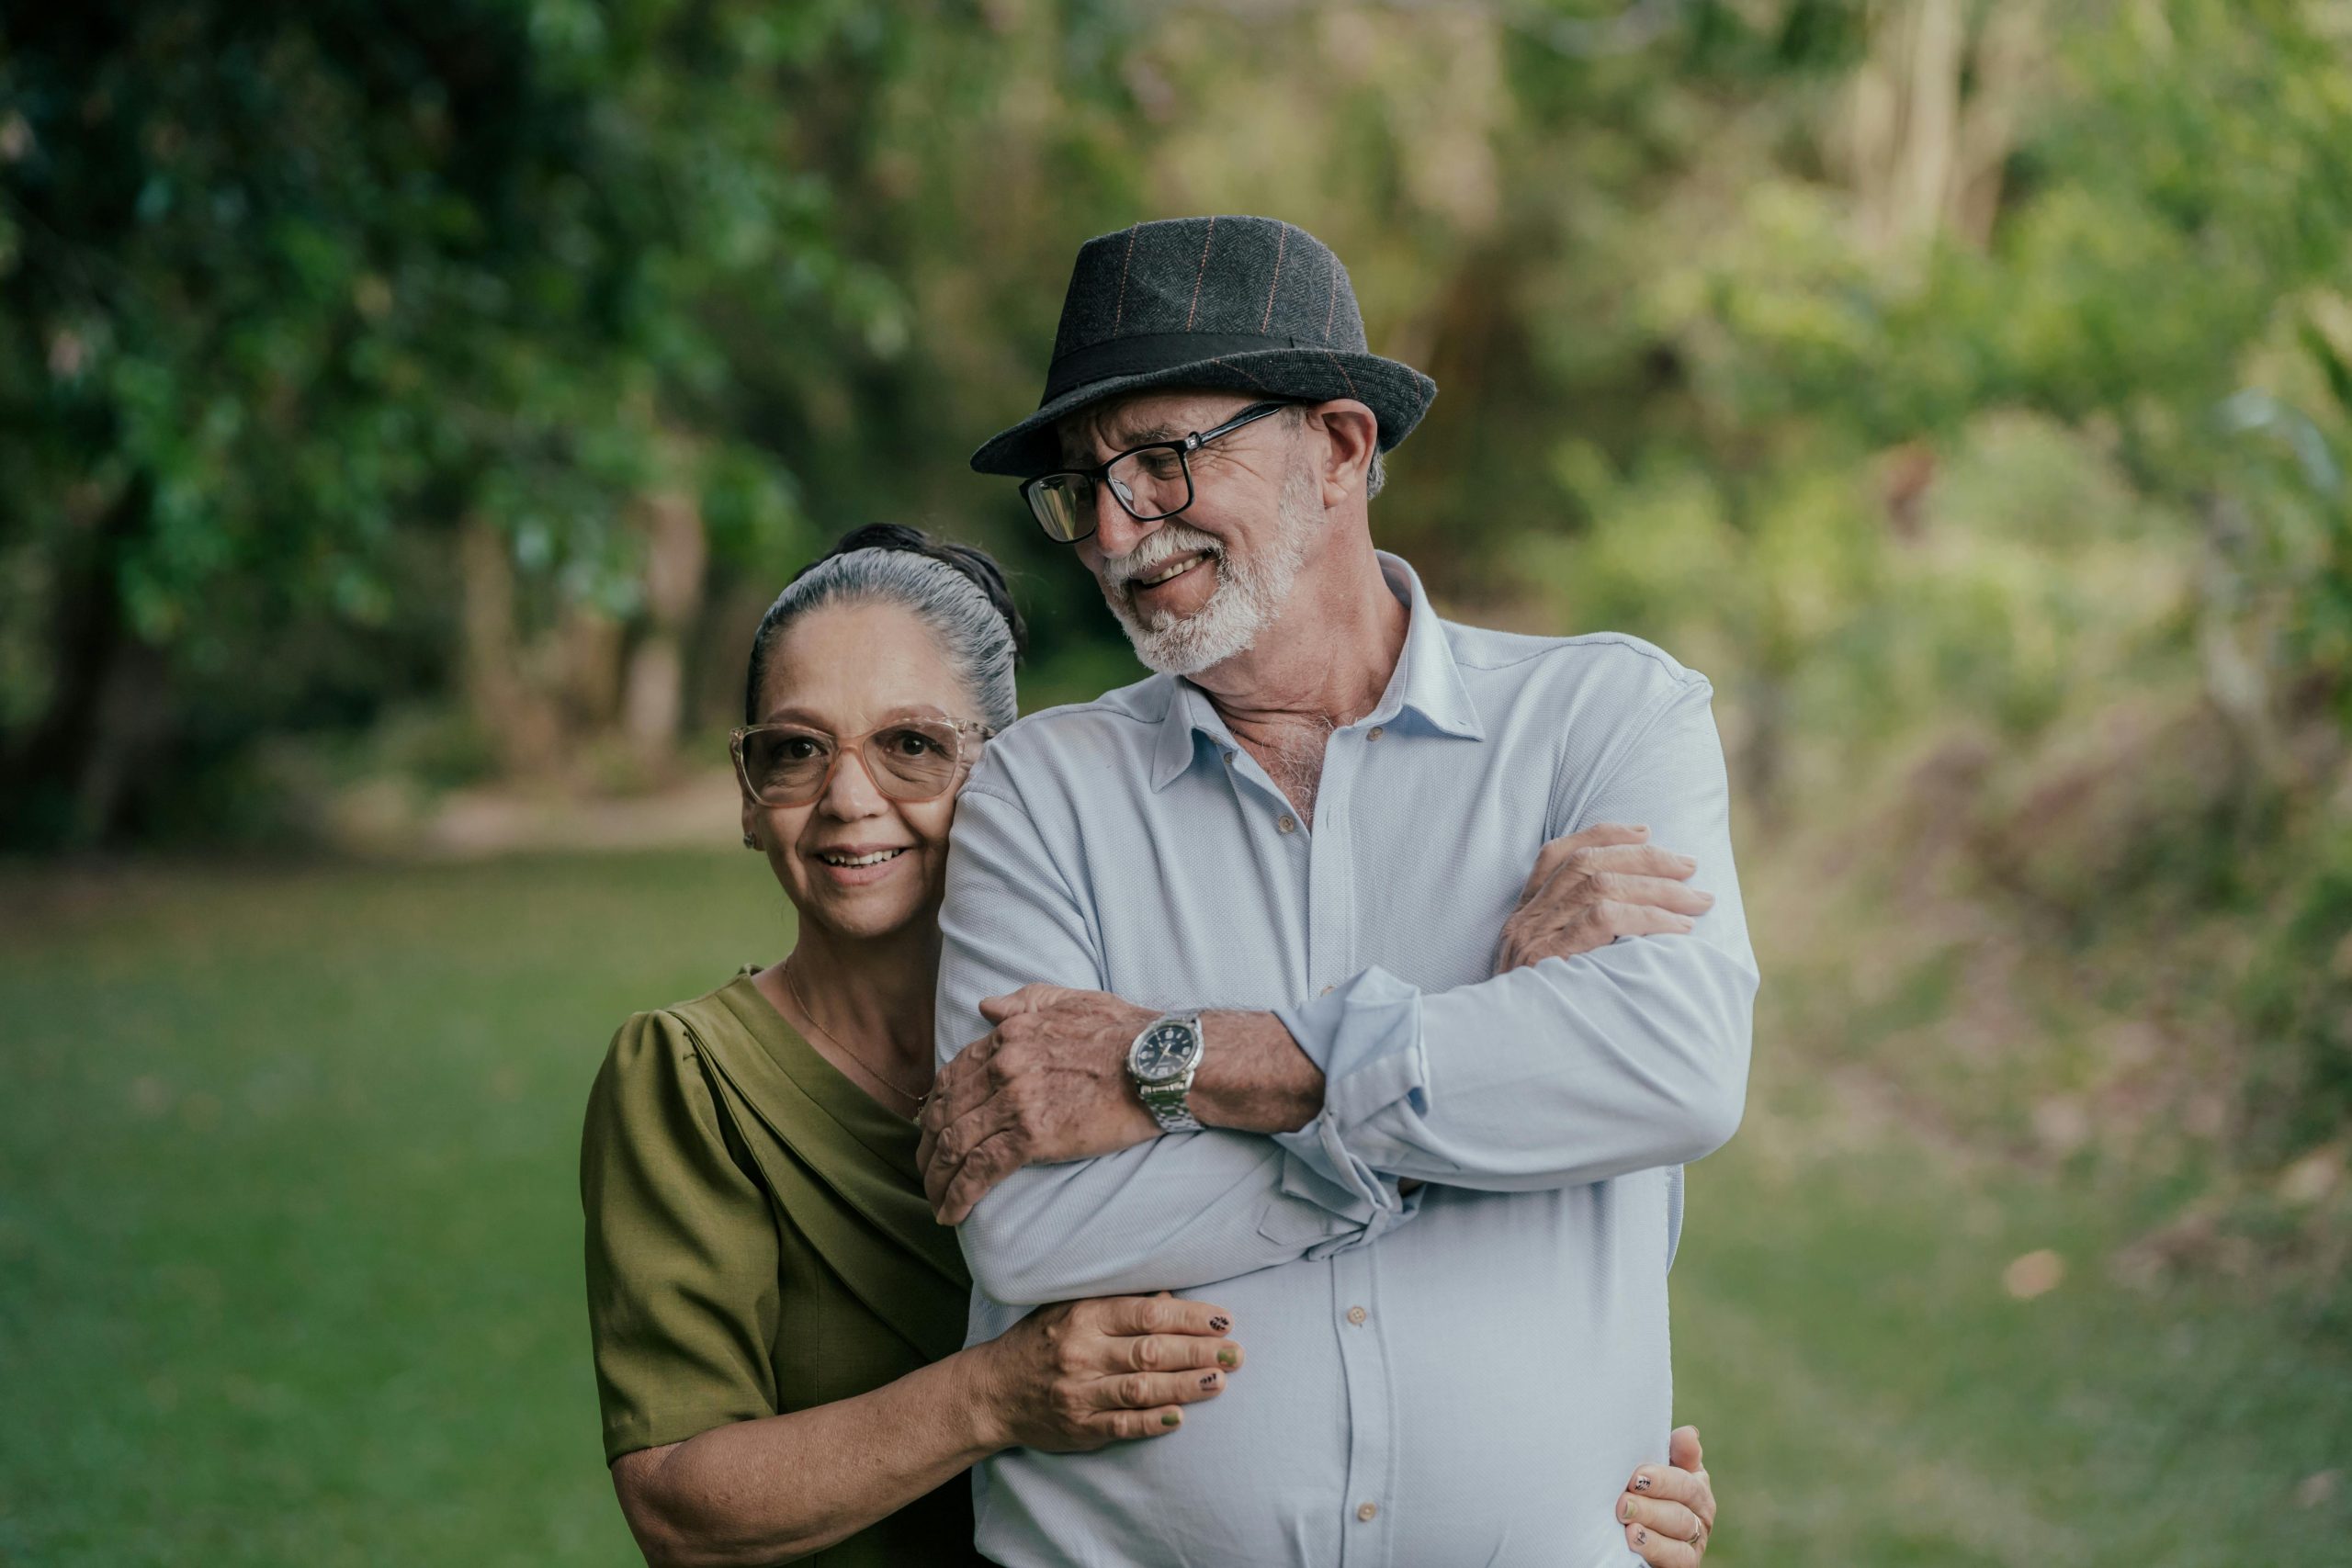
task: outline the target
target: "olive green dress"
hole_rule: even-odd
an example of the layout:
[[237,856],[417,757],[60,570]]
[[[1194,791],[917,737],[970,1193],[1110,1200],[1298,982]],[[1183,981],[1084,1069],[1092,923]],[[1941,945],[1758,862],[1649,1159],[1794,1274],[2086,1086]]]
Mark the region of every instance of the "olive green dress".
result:
[[[754,987],[749,966],[730,983],[694,1001],[633,1017],[617,1031],[590,1096],[581,1152],[588,1298],[606,1457],[684,1439],[723,1424],[805,1409],[869,1392],[961,1348],[969,1284],[953,1232],[934,1222],[917,1179],[917,1128],[878,1105],[805,1042]],[[808,1560],[832,1568],[976,1563],[968,1481],[960,1476],[857,1535]]]

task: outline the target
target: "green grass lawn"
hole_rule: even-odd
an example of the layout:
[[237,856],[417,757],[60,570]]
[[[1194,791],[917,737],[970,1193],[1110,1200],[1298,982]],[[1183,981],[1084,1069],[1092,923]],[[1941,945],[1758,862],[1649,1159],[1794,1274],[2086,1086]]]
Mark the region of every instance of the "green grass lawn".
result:
[[[612,1027],[629,1010],[693,994],[782,949],[784,906],[752,858],[661,854],[394,869],[176,873],[7,883],[0,957],[0,1563],[622,1563],[635,1561],[601,1466],[580,1290],[573,1163],[582,1096]],[[1729,1150],[1691,1172],[1690,1223],[1675,1280],[1679,1414],[1703,1424],[1727,1513],[1711,1565],[2250,1564],[2352,1563],[2352,1362],[2248,1299],[2125,1292],[2100,1267],[2123,1225],[2088,1195],[1937,1153],[1818,1106],[1800,1053],[1766,1033],[1748,1124]],[[2009,1258],[2045,1247],[2071,1264],[2055,1291],[2018,1302],[2000,1283]]]

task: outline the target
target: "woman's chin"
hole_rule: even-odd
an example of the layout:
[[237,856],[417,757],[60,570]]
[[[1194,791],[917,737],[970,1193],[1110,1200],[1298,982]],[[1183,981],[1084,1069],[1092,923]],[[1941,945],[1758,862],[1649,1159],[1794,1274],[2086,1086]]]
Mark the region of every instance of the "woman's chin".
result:
[[820,923],[836,935],[855,940],[874,940],[895,934],[925,914],[925,901],[902,886],[873,886],[862,887],[819,887],[800,910],[801,919]]

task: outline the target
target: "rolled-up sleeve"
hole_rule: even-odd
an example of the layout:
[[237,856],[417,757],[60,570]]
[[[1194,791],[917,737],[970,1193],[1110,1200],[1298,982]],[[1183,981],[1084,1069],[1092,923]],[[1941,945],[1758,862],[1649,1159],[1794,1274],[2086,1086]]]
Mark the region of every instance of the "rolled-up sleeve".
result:
[[[1108,1156],[1021,1169],[986,1195],[958,1230],[961,1246],[980,1291],[1001,1303],[1018,1305],[1113,1293],[1180,1290],[1363,1244],[1409,1211],[1396,1199],[1395,1183],[1335,1181],[1261,1135],[1208,1130],[1166,1135]],[[942,1065],[989,1032],[978,1003],[1033,983],[1107,989],[1084,893],[1083,871],[1057,855],[1027,805],[985,760],[959,798],[942,908],[937,1047]]]
[[1599,821],[1647,822],[1652,844],[1692,855],[1699,864],[1688,883],[1716,897],[1691,933],[1625,938],[1587,953],[1550,958],[1475,984],[1428,992],[1377,966],[1364,969],[1323,996],[1277,1014],[1326,1077],[1326,1105],[1314,1122],[1274,1141],[1329,1182],[1361,1195],[1383,1179],[1408,1178],[1496,1191],[1565,1187],[1700,1158],[1729,1139],[1742,1116],[1758,977],[1732,857],[1725,770],[1705,679],[1690,673],[1647,716],[1608,777],[1553,834]]

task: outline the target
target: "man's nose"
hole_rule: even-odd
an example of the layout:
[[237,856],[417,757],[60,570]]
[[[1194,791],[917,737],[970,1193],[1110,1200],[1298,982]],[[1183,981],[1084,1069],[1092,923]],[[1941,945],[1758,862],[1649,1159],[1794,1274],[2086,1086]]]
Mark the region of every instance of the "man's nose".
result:
[[1095,485],[1096,547],[1105,557],[1125,556],[1159,525],[1159,522],[1139,522],[1126,509],[1113,491],[1108,480]]

